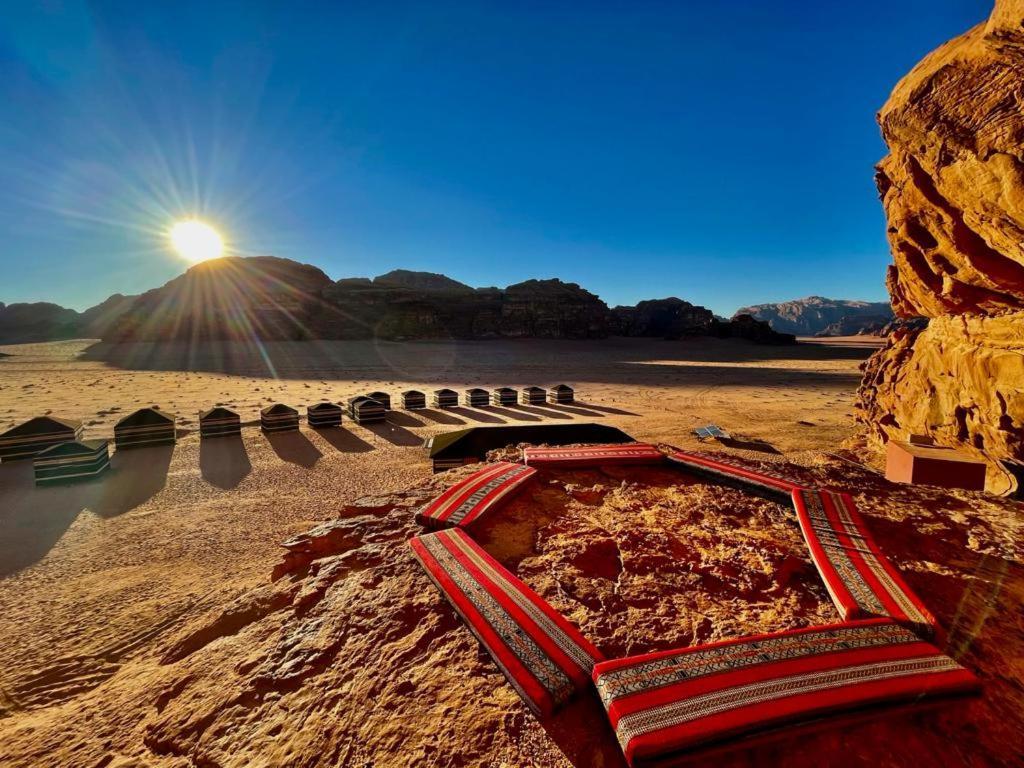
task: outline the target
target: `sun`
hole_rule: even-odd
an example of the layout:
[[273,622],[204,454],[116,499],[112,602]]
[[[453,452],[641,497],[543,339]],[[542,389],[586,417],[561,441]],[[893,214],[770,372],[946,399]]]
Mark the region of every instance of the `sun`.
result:
[[176,252],[183,258],[191,262],[196,263],[219,257],[223,251],[223,242],[221,237],[213,227],[199,220],[193,219],[176,222],[170,230],[170,240]]

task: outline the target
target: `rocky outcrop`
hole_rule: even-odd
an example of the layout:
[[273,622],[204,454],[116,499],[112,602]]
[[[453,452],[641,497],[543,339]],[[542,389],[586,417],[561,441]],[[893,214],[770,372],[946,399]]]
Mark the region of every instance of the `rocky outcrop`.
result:
[[755,305],[738,309],[733,317],[743,314],[750,315],[755,319],[768,322],[775,331],[807,336],[820,335],[841,335],[830,331],[842,331],[842,336],[860,333],[864,327],[883,325],[893,318],[893,310],[887,302],[869,302],[852,300],[830,299],[818,296],[811,296],[806,298],[783,302]]
[[786,345],[796,343],[796,337],[792,334],[776,332],[767,322],[758,320],[747,314],[738,314],[732,320],[727,322],[715,321],[710,328],[710,334],[722,338],[734,338],[743,339],[761,344]]
[[817,337],[827,337],[865,335],[877,336],[884,335],[886,329],[895,319],[891,314],[886,315],[846,317],[830,324],[820,331],[814,334]]
[[703,307],[694,305],[676,297],[662,299],[642,301],[633,307],[617,306],[611,312],[616,335],[631,336],[661,337],[671,339],[706,333],[715,320],[713,312]]
[[0,304],[0,342],[32,342],[74,338],[78,336],[81,325],[81,315],[74,310],[50,303],[40,302],[36,303],[16,303],[8,305]]
[[990,489],[1009,491],[1024,462],[1024,369],[1021,364],[1024,345],[1024,112],[1021,108],[1024,78],[1024,1],[999,0],[990,19],[927,56],[896,87],[878,117],[890,153],[878,166],[876,180],[888,221],[888,234],[894,262],[888,271],[887,282],[896,314],[931,318],[926,330],[896,334],[867,364],[860,399],[861,416],[875,445],[913,433],[932,435],[940,444],[964,447],[990,460]]

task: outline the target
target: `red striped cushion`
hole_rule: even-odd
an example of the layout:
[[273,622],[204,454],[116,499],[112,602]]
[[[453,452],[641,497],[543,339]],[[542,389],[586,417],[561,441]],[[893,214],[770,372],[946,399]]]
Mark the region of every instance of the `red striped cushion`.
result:
[[603,658],[597,649],[538,595],[490,556],[460,529],[455,528],[413,538],[410,543],[416,556],[428,574],[483,645],[531,710],[539,716],[549,715],[581,689],[588,687],[594,664]]
[[543,467],[572,468],[616,464],[652,464],[661,463],[665,456],[653,445],[642,443],[625,443],[623,444],[594,445],[546,448],[528,447],[523,450],[524,462],[530,466]]
[[482,515],[497,506],[498,502],[520,488],[535,474],[536,470],[517,463],[500,462],[490,464],[449,488],[437,498],[419,510],[415,519],[422,525],[433,528],[444,528],[454,526],[467,526]]
[[799,483],[779,475],[761,470],[754,470],[730,461],[689,452],[676,451],[668,455],[669,460],[698,475],[710,476],[743,486],[754,491],[765,492],[774,497],[782,496],[789,497],[792,492],[800,487]]
[[813,559],[832,598],[845,620],[874,616],[889,617],[925,635],[931,635],[936,627],[936,621],[921,601],[910,589],[876,544],[849,494],[797,488],[792,495],[801,528]]
[[870,620],[763,635],[600,663],[594,669],[594,680],[630,766],[639,766],[710,743],[858,707],[915,700],[924,695],[972,692],[978,689],[976,677],[904,627],[887,620]]

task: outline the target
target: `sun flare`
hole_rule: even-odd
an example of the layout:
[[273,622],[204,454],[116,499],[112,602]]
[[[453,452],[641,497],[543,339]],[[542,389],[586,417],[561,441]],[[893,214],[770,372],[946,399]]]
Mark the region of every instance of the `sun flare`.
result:
[[191,262],[196,263],[221,256],[223,251],[223,242],[221,237],[213,227],[199,220],[193,219],[178,222],[170,229],[170,240],[175,251],[183,258]]

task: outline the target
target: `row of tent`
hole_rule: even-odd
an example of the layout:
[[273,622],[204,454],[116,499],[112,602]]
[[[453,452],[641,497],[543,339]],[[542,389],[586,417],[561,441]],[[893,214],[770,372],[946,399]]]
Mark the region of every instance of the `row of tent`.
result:
[[[33,459],[36,485],[95,478],[110,468],[108,440],[83,440],[83,423],[51,416],[42,416],[31,419],[0,434],[0,462]],[[141,409],[122,418],[114,427],[114,439],[117,449],[175,444],[176,438],[176,417],[155,407]],[[489,392],[479,388],[466,389],[463,394],[463,403],[473,407],[516,404],[518,396],[523,404],[574,403],[574,391],[564,383],[547,391],[538,387],[528,387],[521,391],[506,387]],[[391,408],[391,396],[384,391],[348,399],[344,412],[356,423],[382,422]],[[223,406],[218,406],[199,414],[200,438],[241,435],[241,420],[239,414]],[[260,410],[260,425],[263,432],[272,433],[299,429],[299,411],[280,402]],[[341,425],[343,406],[330,402],[322,402],[307,407],[307,423],[314,428],[327,428]],[[441,408],[454,407],[459,404],[458,392],[450,389],[437,389],[432,396],[432,405]],[[426,394],[411,389],[401,394],[402,408],[412,410],[426,408]]]

